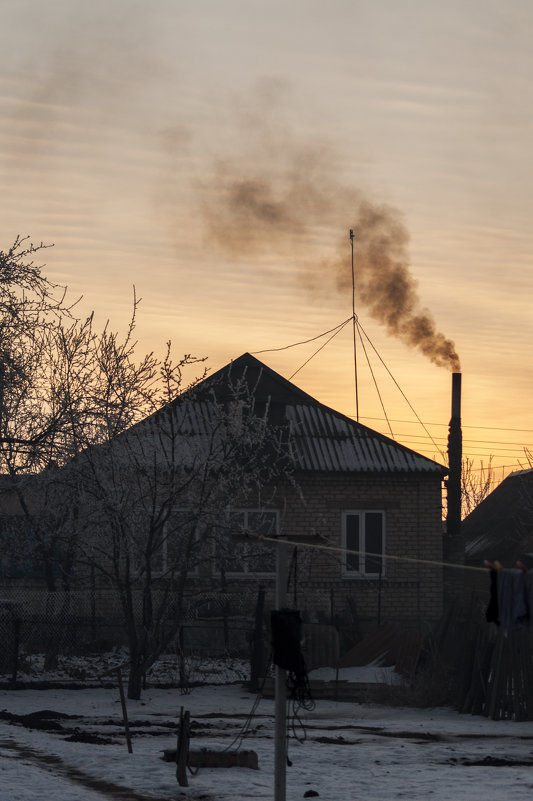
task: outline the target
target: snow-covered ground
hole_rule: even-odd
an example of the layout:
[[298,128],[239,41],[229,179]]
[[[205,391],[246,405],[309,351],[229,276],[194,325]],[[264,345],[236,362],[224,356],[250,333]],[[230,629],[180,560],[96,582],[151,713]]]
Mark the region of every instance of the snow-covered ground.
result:
[[[175,689],[148,689],[139,702],[127,701],[134,753],[128,753],[122,722],[120,698],[117,689],[49,690],[0,691],[0,801],[47,801],[101,801],[106,798],[133,801],[184,799],[210,801],[272,801],[274,797],[274,702],[263,698],[257,707],[247,736],[239,747],[258,752],[259,771],[238,767],[205,769],[189,777],[189,788],[180,788],[175,779],[175,765],[161,760],[162,750],[176,747],[176,727],[181,706],[190,711],[192,726],[191,748],[225,749],[234,744],[254,704],[255,698],[238,684],[197,687],[185,696]],[[422,710],[317,700],[314,710],[299,713],[301,720],[289,742],[289,757],[293,765],[287,768],[287,801],[313,796],[324,801],[407,799],[441,801],[523,801],[533,792],[533,723],[495,722],[479,717],[463,716],[449,709]],[[43,715],[24,717],[40,711]]]

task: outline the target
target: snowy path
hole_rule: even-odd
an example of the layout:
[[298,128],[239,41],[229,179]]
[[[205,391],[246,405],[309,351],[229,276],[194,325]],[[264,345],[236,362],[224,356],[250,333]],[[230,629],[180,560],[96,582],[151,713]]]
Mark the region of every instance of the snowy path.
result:
[[[260,769],[204,769],[189,779],[189,789],[177,786],[174,765],[161,761],[162,750],[176,746],[176,717],[181,704],[190,710],[194,726],[191,747],[225,749],[237,736],[254,700],[252,696],[235,686],[195,689],[188,697],[171,690],[148,690],[141,702],[127,702],[133,739],[133,754],[127,754],[117,693],[109,690],[0,692],[0,709],[4,710],[0,731],[0,801],[167,801],[179,799],[213,801],[273,801],[273,703],[263,699],[243,747],[257,751]],[[447,709],[415,710],[319,701],[314,711],[302,713],[306,738],[302,743],[291,738],[289,756],[293,764],[287,771],[287,800],[295,801],[311,791],[321,801],[387,801],[394,798],[417,801],[526,801],[533,791],[533,723],[498,722],[461,715]],[[61,716],[49,732],[30,715],[40,710],[52,710]]]
[[168,796],[162,797],[149,793],[140,793],[130,788],[114,784],[84,771],[77,767],[65,764],[61,758],[56,755],[36,750],[11,738],[2,738],[0,742],[0,765],[2,785],[16,786],[16,796],[10,796],[10,801],[20,798],[26,801],[35,798],[55,798],[61,795],[58,789],[61,785],[66,789],[70,784],[69,795],[70,801],[100,801],[105,798],[109,801],[168,801]]

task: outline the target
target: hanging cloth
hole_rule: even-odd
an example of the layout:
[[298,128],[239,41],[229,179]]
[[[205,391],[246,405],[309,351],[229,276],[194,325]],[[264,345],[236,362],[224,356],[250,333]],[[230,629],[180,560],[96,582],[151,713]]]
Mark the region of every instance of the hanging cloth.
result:
[[497,573],[497,587],[498,615],[501,628],[505,631],[512,631],[520,629],[529,624],[530,618],[529,606],[526,589],[525,573],[519,569],[505,569]]

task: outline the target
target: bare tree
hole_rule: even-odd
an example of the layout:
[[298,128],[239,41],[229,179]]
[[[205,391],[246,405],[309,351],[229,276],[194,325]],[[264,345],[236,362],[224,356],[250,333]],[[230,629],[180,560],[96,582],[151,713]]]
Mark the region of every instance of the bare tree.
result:
[[[138,357],[135,337],[136,297],[129,327],[122,337],[108,326],[97,332],[93,315],[78,321],[66,301],[65,291],[45,279],[30,258],[41,248],[18,241],[0,260],[0,470],[8,480],[7,492],[16,498],[21,518],[31,527],[31,556],[42,565],[48,590],[70,589],[73,564],[77,565],[77,578],[93,569],[117,594],[130,655],[129,697],[139,698],[142,677],[179,630],[186,587],[204,559],[213,559],[213,547],[235,530],[231,507],[251,497],[261,507],[263,495],[280,474],[290,474],[285,432],[269,424],[269,407],[257,408],[253,387],[242,377],[229,377],[222,388],[205,379],[204,361],[188,354],[174,363],[169,342],[163,360],[151,353]],[[220,561],[228,549],[218,547]]]
[[533,466],[533,451],[528,447],[524,445],[524,452],[523,461],[519,460],[518,459],[518,463],[521,469],[531,469]]
[[0,472],[10,474],[38,472],[48,465],[51,456],[50,445],[61,423],[64,408],[58,406],[54,388],[54,342],[57,325],[66,319],[72,319],[72,306],[66,303],[65,289],[53,283],[41,274],[41,268],[31,260],[45,245],[27,244],[26,240],[18,238],[9,250],[0,252]]
[[[208,395],[199,385],[182,390],[182,368],[191,362],[189,356],[173,367],[168,359],[159,367],[170,399],[154,413],[103,444],[85,449],[72,468],[78,472],[85,529],[79,545],[118,594],[129,649],[130,665],[128,696],[139,699],[143,676],[177,634],[182,620],[184,594],[188,582],[194,582],[201,563],[213,560],[215,544],[226,541],[235,528],[231,518],[231,507],[253,496],[256,505],[280,475],[289,473],[283,432],[268,424],[268,409],[256,410],[253,391],[242,379],[225,385],[222,400],[217,395],[217,386],[211,386]],[[127,384],[128,368],[108,365],[108,372]],[[115,349],[112,360],[121,354]],[[114,403],[109,408],[114,417]]]
[[475,508],[490,494],[494,487],[495,482],[494,469],[492,465],[492,456],[489,457],[487,466],[482,463],[479,469],[474,468],[473,460],[467,457],[463,460],[462,467],[462,518],[466,517]]
[[[0,470],[4,502],[12,505],[11,525],[15,532],[4,530],[3,542],[8,538],[11,548],[20,549],[13,558],[40,565],[49,590],[56,589],[57,544],[61,526],[60,519],[68,510],[60,510],[56,502],[50,502],[53,489],[40,479],[38,493],[33,491],[36,474],[45,475],[57,458],[55,443],[59,433],[68,423],[66,416],[67,407],[63,401],[57,378],[57,350],[55,344],[59,327],[73,322],[73,304],[67,303],[65,289],[42,275],[41,268],[33,260],[46,246],[33,244],[19,237],[7,251],[0,251]],[[46,508],[57,511],[54,527],[44,522],[47,518]]]

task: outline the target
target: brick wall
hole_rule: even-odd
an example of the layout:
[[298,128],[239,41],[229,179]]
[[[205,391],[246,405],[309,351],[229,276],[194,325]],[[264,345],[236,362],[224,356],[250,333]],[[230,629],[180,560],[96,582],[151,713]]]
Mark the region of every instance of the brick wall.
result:
[[[298,594],[309,615],[344,614],[350,597],[357,611],[363,629],[373,629],[380,622],[392,622],[411,628],[428,629],[442,614],[442,567],[420,563],[415,560],[442,561],[441,477],[413,475],[406,476],[382,475],[341,476],[326,474],[321,476],[298,476],[298,491],[285,492],[283,500],[284,509],[281,520],[282,532],[291,539],[318,536],[320,541],[339,546],[341,542],[342,512],[346,510],[383,510],[385,514],[386,536],[386,552],[388,557],[383,578],[357,578],[343,574],[341,553],[301,548],[298,571]],[[415,562],[402,561],[407,557]]]

